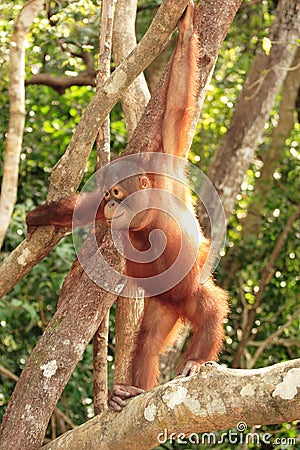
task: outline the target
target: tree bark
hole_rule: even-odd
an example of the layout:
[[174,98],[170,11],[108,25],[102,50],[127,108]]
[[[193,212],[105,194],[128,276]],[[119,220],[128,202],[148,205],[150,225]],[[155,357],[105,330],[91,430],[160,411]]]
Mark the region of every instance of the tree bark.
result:
[[[300,27],[300,5],[298,0],[279,0],[276,17],[270,29],[269,37],[272,43],[272,47],[268,56],[261,48],[258,51],[238,101],[228,130],[218,150],[215,154],[211,165],[209,169],[208,176],[217,189],[223,205],[227,220],[235,205],[236,196],[240,190],[243,177],[253,157],[264,131],[264,126],[269,116],[277,95],[293,60]],[[206,216],[201,222],[205,230],[210,226]]]
[[[129,450],[136,449],[147,450],[165,443],[172,435],[174,443],[176,436],[189,442],[189,434],[195,439],[195,433],[210,433],[232,427],[237,429],[235,436],[238,444],[242,438],[242,433],[247,426],[272,424],[298,420],[300,412],[300,359],[250,371],[229,369],[216,365],[203,365],[199,374],[195,376],[177,379],[131,400],[121,413],[108,411],[60,437],[42,448],[45,450],[57,450],[61,449],[76,450],[106,450],[110,449]],[[218,444],[211,434],[211,443]],[[203,445],[209,443],[204,439]]]
[[94,407],[94,411],[95,415],[99,414],[107,408],[108,385],[107,378],[107,372],[108,368],[107,359],[107,349],[109,329],[109,309],[107,313],[103,319],[93,338],[93,385]]
[[296,102],[300,85],[300,49],[299,46],[291,65],[288,69],[284,83],[283,83],[278,123],[273,132],[271,138],[270,147],[263,160],[263,167],[261,173],[255,184],[255,189],[254,198],[249,208],[247,219],[243,225],[243,232],[245,236],[256,233],[259,227],[261,216],[258,212],[262,211],[266,203],[266,198],[274,179],[273,175],[280,162],[285,144],[286,140],[294,126],[295,120]]

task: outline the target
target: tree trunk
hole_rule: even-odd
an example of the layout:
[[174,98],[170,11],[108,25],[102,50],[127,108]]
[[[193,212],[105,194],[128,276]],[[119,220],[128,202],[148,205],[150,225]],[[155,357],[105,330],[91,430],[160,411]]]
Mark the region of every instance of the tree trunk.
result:
[[0,249],[1,249],[9,224],[17,196],[19,165],[25,121],[25,58],[26,36],[35,18],[42,9],[44,4],[44,0],[34,0],[24,5],[15,25],[11,38],[10,49],[9,90],[9,96],[10,106],[9,111],[10,115],[7,136],[6,136],[3,174],[1,186],[0,207]]
[[[269,116],[277,95],[293,60],[300,27],[300,6],[298,0],[280,0],[277,9],[276,18],[271,27],[269,37],[272,43],[272,47],[268,55],[261,48],[258,51],[240,96],[233,115],[230,126],[218,150],[215,154],[209,170],[208,176],[217,189],[225,211],[226,218],[228,219],[235,205],[236,196],[239,192],[244,175],[253,157],[264,131],[264,126]],[[206,217],[202,222],[204,229],[210,227]]]
[[[119,297],[117,301],[116,310],[116,338],[114,371],[114,383],[132,385],[130,364],[133,350],[135,345],[135,338],[141,316],[142,316],[144,307],[143,296],[139,298],[130,298]],[[116,9],[113,34],[113,49],[114,59],[117,66],[123,61],[136,45],[135,24],[137,5],[137,0],[118,0],[116,4]],[[129,140],[130,139],[150,98],[149,91],[143,74],[140,74],[126,92],[121,101],[126,123]]]
[[[122,62],[134,48],[136,45],[135,24],[137,5],[137,0],[117,0],[113,34],[113,53],[116,66],[119,66]],[[122,98],[121,102],[124,113],[128,135],[129,139],[131,137],[150,98],[150,94],[143,73],[141,73],[130,86]]]
[[[278,125],[274,130],[271,137],[270,147],[263,159],[263,166],[260,177],[255,181],[255,189],[253,201],[251,203],[245,220],[242,221],[242,240],[255,239],[262,224],[262,214],[264,206],[266,202],[266,197],[270,189],[274,182],[273,174],[280,161],[283,153],[282,151],[285,145],[285,141],[293,127],[295,120],[296,102],[300,85],[300,49],[298,48],[294,59],[285,79],[282,90],[281,104],[280,104]],[[224,289],[229,287],[235,275],[240,268],[242,259],[239,257],[240,249],[236,247],[228,248],[228,250],[222,264],[222,268],[226,273],[226,278],[224,282]]]

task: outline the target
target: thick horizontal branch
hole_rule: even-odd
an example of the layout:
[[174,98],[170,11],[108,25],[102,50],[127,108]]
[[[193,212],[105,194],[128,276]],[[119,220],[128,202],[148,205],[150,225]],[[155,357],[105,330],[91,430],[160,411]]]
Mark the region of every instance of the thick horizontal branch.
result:
[[185,378],[178,378],[170,382],[131,400],[121,413],[107,411],[43,447],[44,450],[56,450],[60,449],[79,450],[86,448],[90,450],[98,450],[116,448],[120,450],[130,450],[138,446],[139,450],[150,449],[160,444],[172,434],[182,433],[187,437],[192,433],[211,432],[237,426],[241,422],[248,426],[280,423],[299,419],[300,411],[300,359],[254,370],[228,369],[215,364],[202,366],[201,371],[198,375]]

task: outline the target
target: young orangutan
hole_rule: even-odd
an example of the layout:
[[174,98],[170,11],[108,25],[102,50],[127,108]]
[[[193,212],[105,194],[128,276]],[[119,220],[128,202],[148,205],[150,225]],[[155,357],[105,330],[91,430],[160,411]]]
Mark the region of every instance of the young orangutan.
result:
[[[129,239],[125,242],[126,276],[134,277],[145,290],[148,298],[136,342],[136,348],[132,356],[132,386],[114,384],[109,396],[109,404],[118,411],[126,404],[125,400],[155,386],[158,376],[158,357],[172,340],[182,321],[189,321],[193,329],[193,337],[177,372],[183,375],[196,374],[201,364],[210,360],[216,360],[223,344],[224,334],[223,322],[228,312],[228,301],[226,292],[216,285],[211,277],[200,284],[201,272],[208,256],[209,245],[200,228],[194,211],[191,193],[177,177],[175,161],[167,163],[170,176],[151,173],[141,164],[137,174],[112,185],[103,181],[102,191],[76,195],[38,207],[27,215],[27,223],[30,233],[36,226],[51,225],[70,228],[74,226],[84,225],[96,219],[120,230],[128,230]],[[179,34],[176,48],[172,60],[164,102],[164,116],[162,122],[153,124],[157,129],[157,137],[150,151],[186,158],[190,143],[189,133],[194,118],[197,88],[197,48],[198,38],[193,27],[194,6],[191,2],[179,24]],[[156,246],[161,246],[162,238],[152,239],[150,234],[160,229],[165,235],[165,249],[155,258],[135,260],[129,256],[136,250],[141,255],[151,252],[157,256]],[[161,192],[169,192],[168,204],[155,207],[164,197]],[[135,193],[143,195],[142,207],[136,204]],[[171,266],[173,270],[167,278],[162,276]],[[176,281],[172,286],[172,275]],[[181,254],[180,261],[175,260]]]

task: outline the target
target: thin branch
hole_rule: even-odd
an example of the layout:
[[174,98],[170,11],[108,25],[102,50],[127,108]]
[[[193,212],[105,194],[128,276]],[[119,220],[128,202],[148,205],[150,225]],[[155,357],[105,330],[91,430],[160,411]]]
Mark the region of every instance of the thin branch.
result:
[[62,95],[66,89],[72,86],[95,86],[96,70],[92,69],[84,71],[79,74],[75,76],[54,76],[50,74],[45,73],[41,73],[34,75],[28,80],[25,83],[25,85],[46,85],[51,87]]
[[5,366],[0,365],[0,372],[2,375],[7,377],[16,382],[19,380],[19,377],[9,370],[4,367]]
[[[142,297],[129,299],[121,297],[117,298],[115,328],[116,326],[116,343],[114,367],[114,383],[132,384],[130,365],[135,342],[136,333],[143,310],[144,302]],[[113,56],[117,67],[123,61],[136,45],[135,23],[136,19],[137,0],[117,0],[113,32]],[[134,81],[121,99],[121,103],[125,118],[127,131],[129,139],[130,139],[150,98],[150,95],[143,72]]]

